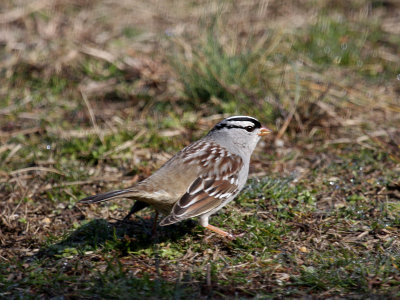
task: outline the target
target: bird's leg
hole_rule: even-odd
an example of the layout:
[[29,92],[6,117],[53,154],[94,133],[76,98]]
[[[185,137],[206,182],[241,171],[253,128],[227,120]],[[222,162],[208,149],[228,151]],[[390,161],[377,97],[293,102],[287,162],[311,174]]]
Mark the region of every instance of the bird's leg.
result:
[[129,220],[131,216],[134,212],[133,207],[134,207],[133,205],[129,213],[127,213],[129,214],[125,216],[122,221],[125,222]]
[[235,238],[235,236],[219,228],[209,224],[205,226],[204,227],[224,237],[234,240]]
[[148,206],[150,205],[148,204],[140,201],[136,201],[132,207],[130,211],[126,217],[124,217],[123,222],[124,222],[128,221],[132,214],[133,214],[139,211]]
[[157,210],[156,211],[153,224],[152,231],[152,236],[154,237],[156,234],[157,224],[159,213]]

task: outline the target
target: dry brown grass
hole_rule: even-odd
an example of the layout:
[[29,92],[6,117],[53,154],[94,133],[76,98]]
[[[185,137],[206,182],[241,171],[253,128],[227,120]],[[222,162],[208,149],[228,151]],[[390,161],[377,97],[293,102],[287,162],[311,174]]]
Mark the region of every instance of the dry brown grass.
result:
[[[317,1],[233,1],[229,2],[209,1],[97,1],[55,0],[19,1],[4,0],[0,5],[0,297],[37,297],[48,298],[63,295],[67,298],[122,298],[134,290],[144,297],[250,297],[365,296],[373,294],[395,298],[399,296],[400,175],[400,93],[398,75],[400,62],[398,41],[399,5],[396,1]],[[241,198],[214,221],[235,231],[248,231],[248,236],[234,243],[223,241],[189,224],[161,231],[157,241],[152,241],[147,234],[151,225],[146,211],[128,225],[114,222],[125,214],[131,203],[109,203],[104,206],[76,207],[77,200],[88,194],[130,185],[146,177],[179,149],[200,136],[218,120],[232,113],[253,113],[274,130],[274,136],[261,143],[254,156],[251,174],[256,179]],[[218,32],[218,41],[228,57],[235,57],[247,49],[263,54],[248,68],[249,80],[236,84],[223,74],[212,74],[232,101],[213,96],[205,100],[191,99],[185,91],[181,75],[171,62],[173,56],[191,72],[195,53],[201,53],[210,28]],[[318,63],[305,53],[312,37],[309,28],[325,18],[342,21],[349,35],[343,40],[369,35],[356,55],[364,64]],[[199,61],[199,68],[208,66],[207,56]]]

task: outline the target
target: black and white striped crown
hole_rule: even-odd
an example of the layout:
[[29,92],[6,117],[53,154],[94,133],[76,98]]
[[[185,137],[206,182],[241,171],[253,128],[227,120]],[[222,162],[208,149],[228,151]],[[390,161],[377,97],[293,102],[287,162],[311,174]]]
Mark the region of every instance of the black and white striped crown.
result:
[[246,116],[234,116],[225,119],[217,124],[216,124],[212,130],[213,131],[221,130],[225,128],[229,129],[234,128],[244,129],[244,130],[248,131],[252,131],[257,128],[261,128],[261,123],[256,119],[252,117]]

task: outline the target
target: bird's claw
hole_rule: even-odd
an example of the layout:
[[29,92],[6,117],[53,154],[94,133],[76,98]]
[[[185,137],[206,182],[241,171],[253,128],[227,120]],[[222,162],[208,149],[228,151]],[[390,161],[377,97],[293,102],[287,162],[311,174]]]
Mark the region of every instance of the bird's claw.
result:
[[237,234],[228,234],[227,237],[228,239],[233,240],[231,241],[238,239],[236,238],[240,238],[244,236],[245,235],[244,231],[243,233]]

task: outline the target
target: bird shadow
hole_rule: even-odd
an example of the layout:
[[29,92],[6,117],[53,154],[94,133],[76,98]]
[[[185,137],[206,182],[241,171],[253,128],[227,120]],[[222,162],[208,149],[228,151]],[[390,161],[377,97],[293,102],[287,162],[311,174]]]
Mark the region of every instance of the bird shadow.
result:
[[131,221],[120,221],[110,222],[104,219],[95,219],[79,227],[69,234],[60,242],[43,247],[36,255],[37,258],[48,257],[62,258],[70,256],[74,254],[83,254],[89,251],[93,251],[100,248],[112,250],[118,250],[123,257],[126,254],[148,248],[158,244],[170,241],[176,241],[194,229],[197,225],[196,221],[190,220],[164,227],[157,226],[155,234],[152,230],[154,222],[154,218],[145,219],[138,217]]

